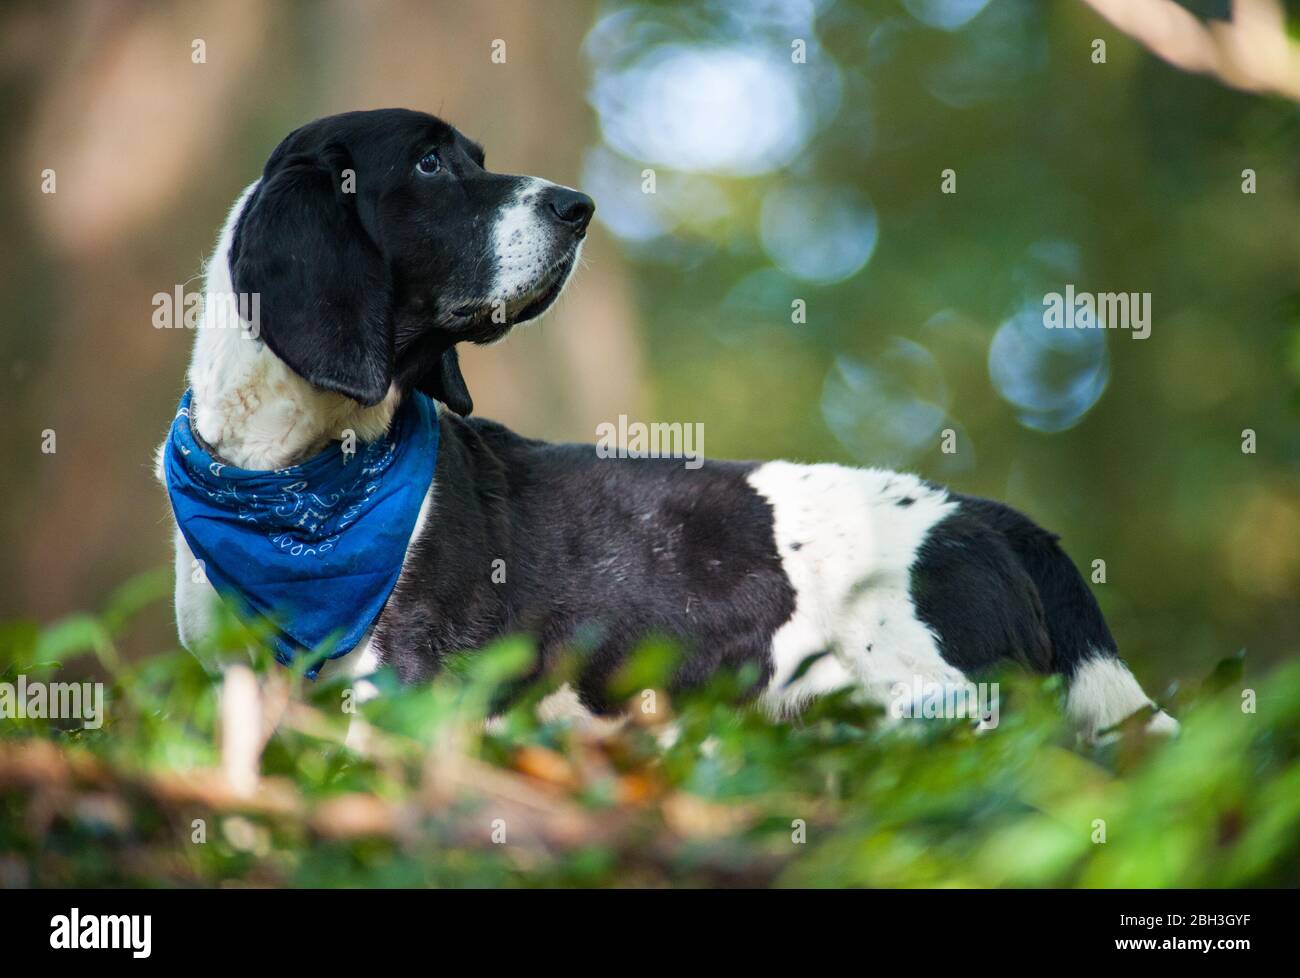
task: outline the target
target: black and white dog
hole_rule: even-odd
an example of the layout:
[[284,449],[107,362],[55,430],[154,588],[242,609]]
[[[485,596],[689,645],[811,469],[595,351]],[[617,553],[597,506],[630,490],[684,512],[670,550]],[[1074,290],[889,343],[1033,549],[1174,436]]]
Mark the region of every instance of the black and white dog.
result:
[[[207,270],[205,317],[232,316],[238,293],[260,295],[260,331],[199,328],[190,372],[192,428],[217,456],[242,469],[277,470],[319,453],[348,430],[364,441],[384,436],[402,399],[419,390],[442,402],[437,470],[407,548],[399,580],[365,640],[342,661],[359,677],[387,664],[407,683],[429,679],[447,655],[519,631],[537,639],[540,672],[576,642],[588,649],[574,687],[563,689],[552,706],[590,717],[617,712],[605,684],[627,654],[649,634],[670,637],[685,649],[676,683],[687,688],[722,668],[758,665],[757,700],[775,716],[794,714],[813,697],[850,685],[880,704],[915,684],[966,684],[967,676],[1007,659],[1069,680],[1068,713],[1089,736],[1153,704],[1121,660],[1095,599],[1054,536],[1003,504],[953,493],[908,474],[827,464],[708,462],[696,470],[670,459],[599,458],[592,445],[546,445],[476,417],[458,366],[456,343],[489,343],[550,307],[574,268],[594,205],[584,194],[537,179],[486,171],[482,150],[445,122],[415,111],[381,110],[325,117],[288,135],[231,211]],[[193,554],[176,533],[176,611],[181,641],[193,648],[213,625],[213,588],[192,573]],[[1173,718],[1156,712],[1151,728],[1173,730]]]

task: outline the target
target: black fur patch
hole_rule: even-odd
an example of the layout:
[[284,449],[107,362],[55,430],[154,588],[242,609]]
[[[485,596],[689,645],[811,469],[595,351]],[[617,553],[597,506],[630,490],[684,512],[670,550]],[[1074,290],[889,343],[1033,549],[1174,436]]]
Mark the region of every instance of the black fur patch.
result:
[[1056,536],[1039,527],[1024,515],[999,502],[951,493],[960,507],[931,530],[912,569],[911,588],[918,617],[937,634],[944,659],[969,674],[1010,658],[1040,672],[1058,672],[1070,677],[1080,662],[1095,654],[1115,654],[1115,643],[1094,597],[1067,555],[1059,547]]
[[[522,631],[538,639],[542,671],[564,650],[579,650],[583,658],[577,686],[582,702],[597,713],[617,709],[605,693],[608,680],[638,642],[654,634],[678,641],[685,651],[673,688],[694,686],[722,667],[758,666],[761,684],[771,676],[771,636],[794,612],[794,594],[776,550],[771,506],[745,481],[752,464],[711,461],[692,471],[676,459],[601,459],[592,445],[553,445],[522,438],[494,422],[443,415],[441,451],[431,513],[377,629],[378,644],[403,681],[430,678],[448,653],[478,647],[503,634]],[[504,560],[505,582],[492,581],[493,560]]]

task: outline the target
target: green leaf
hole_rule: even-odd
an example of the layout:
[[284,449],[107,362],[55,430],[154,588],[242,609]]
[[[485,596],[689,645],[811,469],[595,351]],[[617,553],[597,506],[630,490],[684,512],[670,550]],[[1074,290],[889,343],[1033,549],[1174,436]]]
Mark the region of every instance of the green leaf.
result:
[[1218,662],[1213,670],[1202,683],[1201,689],[1204,694],[1214,694],[1230,688],[1235,688],[1240,686],[1244,673],[1244,664],[1246,649],[1242,648],[1234,655],[1223,659]]
[[33,665],[47,665],[56,664],[89,653],[100,653],[111,646],[111,635],[99,619],[89,614],[79,613],[68,616],[42,631],[34,649]]
[[148,606],[171,596],[173,584],[173,574],[169,568],[160,568],[134,576],[116,589],[110,597],[102,617],[106,628],[113,635],[118,635],[134,616]]

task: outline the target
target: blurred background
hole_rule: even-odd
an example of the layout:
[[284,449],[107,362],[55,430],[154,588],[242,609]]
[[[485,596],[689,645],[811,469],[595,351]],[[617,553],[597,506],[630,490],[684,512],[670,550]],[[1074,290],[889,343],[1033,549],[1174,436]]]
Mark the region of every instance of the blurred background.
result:
[[[105,3],[11,3],[0,16],[4,181],[0,186],[0,365],[5,418],[0,617],[46,621],[101,602],[119,581],[170,560],[168,507],[150,467],[183,385],[193,333],[153,328],[154,294],[200,289],[202,264],[230,205],[285,133],[311,118],[349,109],[403,106],[439,113],[485,145],[491,169],[541,175],[591,192],[599,207],[584,266],[554,313],[495,347],[461,352],[478,411],[533,437],[591,441],[601,420],[703,422],[707,456],[901,466],[964,491],[1005,499],[1056,531],[1085,573],[1104,559],[1105,583],[1094,584],[1123,650],[1153,692],[1244,647],[1255,664],[1277,661],[1300,645],[1300,289],[1300,132],[1281,7],[1259,0],[1239,6],[1270,13],[1256,44],[1224,42],[1228,5],[1207,0],[1174,8],[1204,34],[1172,31],[1184,50],[1162,46],[1162,4],[1019,0],[698,0],[645,2]],[[1071,283],[1080,291],[1152,293],[1152,336],[1043,330],[1042,297]],[[157,607],[128,655],[176,646],[167,608]],[[944,429],[957,432],[957,453],[939,451]],[[954,170],[956,194],[940,193],[943,170]],[[1242,430],[1256,432],[1257,452],[1242,453]]]

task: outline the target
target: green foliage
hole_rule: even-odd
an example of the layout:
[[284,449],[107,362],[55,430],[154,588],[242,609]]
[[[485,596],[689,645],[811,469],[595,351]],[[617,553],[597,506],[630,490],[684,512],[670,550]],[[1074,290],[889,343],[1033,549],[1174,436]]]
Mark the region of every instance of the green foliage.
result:
[[[1167,742],[1125,728],[1103,747],[1079,747],[1061,720],[1059,682],[1013,673],[1001,676],[1000,725],[979,735],[964,721],[903,721],[881,728],[879,711],[839,694],[814,703],[797,722],[771,723],[753,709],[733,705],[753,679],[741,674],[667,704],[670,649],[651,643],[613,683],[631,704],[632,721],[601,741],[536,717],[535,704],[566,678],[555,674],[529,690],[486,732],[484,719],[503,688],[532,668],[530,644],[515,638],[458,661],[430,686],[406,687],[381,674],[382,696],[359,709],[371,732],[364,754],[345,747],[350,691],[342,678],[310,683],[254,656],[265,684],[287,681],[296,710],[284,711],[262,754],[262,788],[252,798],[234,798],[219,779],[219,678],[186,653],[172,651],[127,669],[118,662],[112,644],[161,589],[151,577],[124,587],[103,615],[75,615],[43,630],[11,625],[3,630],[3,681],[52,679],[55,663],[93,654],[108,676],[106,721],[100,730],[75,730],[71,721],[4,719],[0,725],[0,869],[5,879],[40,885],[528,886],[769,885],[812,886],[1239,886],[1288,884],[1300,877],[1300,663],[1291,662],[1256,680],[1244,679],[1239,656],[1176,701],[1183,735]],[[498,819],[506,834],[504,844],[491,840]],[[249,638],[233,625],[226,638]]]

